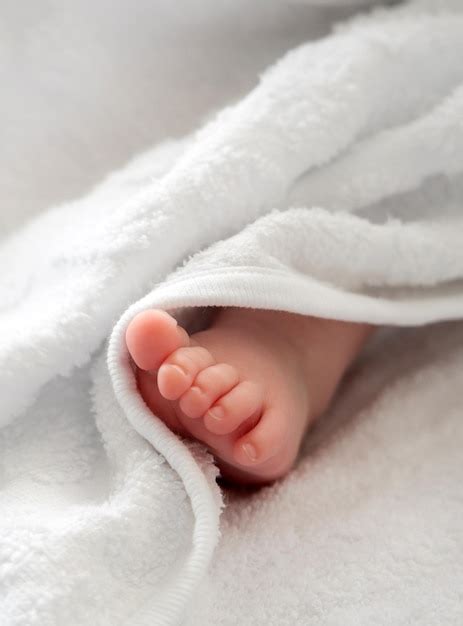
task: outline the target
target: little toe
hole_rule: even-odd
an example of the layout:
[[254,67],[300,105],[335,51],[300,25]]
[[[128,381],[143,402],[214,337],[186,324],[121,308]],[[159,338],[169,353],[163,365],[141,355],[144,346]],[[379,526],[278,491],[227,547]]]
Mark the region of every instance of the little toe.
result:
[[207,412],[204,419],[204,423],[207,429],[214,434],[223,435],[231,433],[254,417],[258,418],[262,409],[263,395],[262,385],[249,381],[243,381],[236,386],[230,391],[219,399]]
[[256,426],[244,436],[239,438],[235,443],[233,453],[236,460],[240,465],[250,466],[262,463],[268,460],[277,454],[287,443],[288,433],[289,429],[286,417],[279,412],[272,408],[265,411]]
[[164,311],[158,310],[147,310],[136,315],[129,325],[126,332],[126,344],[133,359],[139,368],[145,370],[156,370],[166,358],[175,350],[189,344],[188,334],[179,326],[174,318]]
[[206,368],[199,372],[189,390],[181,396],[179,404],[180,408],[188,417],[195,418],[202,417],[204,414],[216,400],[229,391],[239,382],[239,378],[237,370],[233,366],[223,363],[219,363]]
[[169,400],[176,400],[189,389],[199,372],[215,363],[213,356],[207,349],[200,346],[192,346],[177,349],[164,361],[159,369],[157,377],[157,382],[159,390],[163,397]]

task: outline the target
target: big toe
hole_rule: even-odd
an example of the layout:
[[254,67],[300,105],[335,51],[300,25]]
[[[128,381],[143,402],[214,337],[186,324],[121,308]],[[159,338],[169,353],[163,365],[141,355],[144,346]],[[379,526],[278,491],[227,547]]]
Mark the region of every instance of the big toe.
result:
[[189,343],[188,335],[177,323],[173,317],[164,311],[158,310],[147,310],[136,315],[130,323],[126,332],[126,344],[133,359],[139,368],[145,370],[157,370],[163,361],[175,350]]

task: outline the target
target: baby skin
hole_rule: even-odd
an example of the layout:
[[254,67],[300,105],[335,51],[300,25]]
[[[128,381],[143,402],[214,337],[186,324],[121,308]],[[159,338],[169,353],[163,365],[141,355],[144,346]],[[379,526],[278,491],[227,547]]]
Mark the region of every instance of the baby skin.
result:
[[283,312],[242,308],[220,308],[208,329],[189,336],[168,313],[158,310],[149,310],[136,315],[126,331],[127,348],[136,365],[138,388],[147,406],[176,433],[202,441],[213,454],[223,476],[238,484],[265,484],[284,476],[294,463],[303,437],[308,428],[327,408],[343,375],[358,353],[372,330],[370,325],[317,318]]

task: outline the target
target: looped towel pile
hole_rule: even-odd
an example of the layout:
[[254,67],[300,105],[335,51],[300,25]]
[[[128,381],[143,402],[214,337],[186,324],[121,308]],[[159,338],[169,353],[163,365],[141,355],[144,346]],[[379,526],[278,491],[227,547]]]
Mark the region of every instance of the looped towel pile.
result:
[[194,136],[157,146],[112,175],[83,199],[48,210],[0,245],[0,611],[2,626],[201,624],[429,624],[461,622],[462,552],[461,443],[462,327],[456,323],[378,336],[359,364],[325,423],[338,426],[309,440],[299,466],[287,480],[250,497],[230,494],[219,541],[219,518],[223,503],[212,460],[200,445],[181,441],[150,413],[139,396],[123,339],[127,324],[137,312],[152,306],[169,310],[193,330],[206,322],[205,306],[248,306],[397,326],[414,326],[463,318],[463,5],[457,0],[418,0],[393,8],[379,8],[338,26],[330,36],[290,51],[263,75],[258,86],[245,98],[221,112]]

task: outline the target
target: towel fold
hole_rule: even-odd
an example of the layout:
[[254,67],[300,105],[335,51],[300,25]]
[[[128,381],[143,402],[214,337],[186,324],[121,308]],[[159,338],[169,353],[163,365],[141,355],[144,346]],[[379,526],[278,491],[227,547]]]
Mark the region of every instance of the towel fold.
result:
[[[400,7],[377,9],[338,27],[330,36],[292,50],[264,74],[259,85],[244,99],[224,110],[194,136],[156,147],[111,176],[85,198],[46,212],[1,245],[0,307],[0,511],[0,612],[5,626],[220,623],[216,606],[228,604],[223,597],[213,607],[194,596],[207,573],[218,538],[222,501],[212,460],[199,445],[181,441],[145,406],[138,393],[124,341],[125,328],[136,313],[152,306],[169,310],[191,330],[203,322],[197,312],[209,306],[247,306],[399,326],[410,326],[463,318],[463,6],[451,0],[416,0]],[[333,448],[333,465],[324,456],[310,482],[310,489],[332,490],[336,500],[340,465],[352,463],[344,487],[356,485],[351,500],[342,501],[341,514],[347,518],[343,558],[372,531],[367,516],[357,515],[354,503],[384,498],[380,510],[394,502],[394,485],[383,488],[385,467],[395,461],[382,452],[380,471],[363,484],[361,477],[374,469],[372,441],[387,434],[394,446],[400,441],[400,412],[416,413],[433,398],[413,401],[404,384],[384,394],[385,407],[376,409],[374,422]],[[364,597],[348,576],[338,575],[343,601],[333,609],[329,572],[323,568],[323,548],[334,563],[326,534],[315,535],[313,544],[298,526],[283,544],[302,551],[310,568],[319,568],[322,584],[308,602],[286,589],[275,624],[367,623],[380,605],[373,586]],[[450,432],[462,439],[453,404],[436,439],[434,417],[440,406],[428,407],[422,444],[406,449],[416,463],[406,466],[412,474],[436,440],[436,464],[451,441]],[[446,550],[438,566],[452,568],[454,582],[463,580],[454,555],[463,547],[450,517],[432,539]],[[448,392],[453,399],[461,387],[458,352],[452,359],[432,350],[426,380],[439,385],[439,358],[444,359]],[[429,582],[423,533],[416,533],[422,543],[411,545],[406,558],[425,560],[396,570],[403,580],[411,574]],[[285,482],[256,500],[270,507],[269,530],[291,522],[275,504],[284,499]],[[339,534],[343,527],[329,501],[318,497],[324,525]],[[454,495],[451,506],[456,520],[462,509],[454,488],[459,478],[451,461],[443,490]],[[410,596],[415,616],[435,605],[415,587]],[[396,607],[391,591],[387,615],[396,623],[405,623],[413,611]],[[221,545],[237,546],[240,525],[228,519]],[[455,617],[457,595],[451,592],[443,598],[439,616]],[[267,529],[262,541],[246,539],[256,552],[256,561],[269,566],[258,550],[269,550]],[[301,504],[300,523],[314,529],[316,512]],[[289,481],[290,485],[311,475],[309,461]],[[248,505],[233,504],[237,516],[245,522],[251,514]],[[268,613],[257,610],[248,623],[271,623]],[[401,505],[416,484],[410,478],[400,493]],[[383,419],[392,411],[396,417],[393,437]],[[422,329],[409,344],[413,348],[429,335]],[[378,345],[369,363],[381,371]],[[380,592],[390,584],[374,570]],[[362,572],[368,561],[359,559],[352,571]],[[416,501],[420,511],[427,506],[425,492]],[[419,422],[412,420],[409,433],[418,434]],[[368,374],[366,384],[375,389],[375,374]],[[231,557],[225,546],[220,551],[225,564]],[[459,336],[458,325],[448,327],[451,337]],[[377,554],[387,571],[389,555]],[[302,561],[290,572],[302,575]],[[332,600],[329,611],[324,604],[324,593]],[[444,386],[435,397],[444,404]],[[349,396],[350,411],[355,411],[355,398]],[[107,354],[103,342],[112,331]],[[399,533],[400,524],[391,524],[391,532]],[[257,512],[251,524],[257,536]],[[250,585],[252,567],[243,576]],[[422,392],[417,379],[410,386]],[[364,453],[366,465],[355,462]],[[284,577],[284,559],[277,558]],[[447,529],[452,543],[444,544]]]

